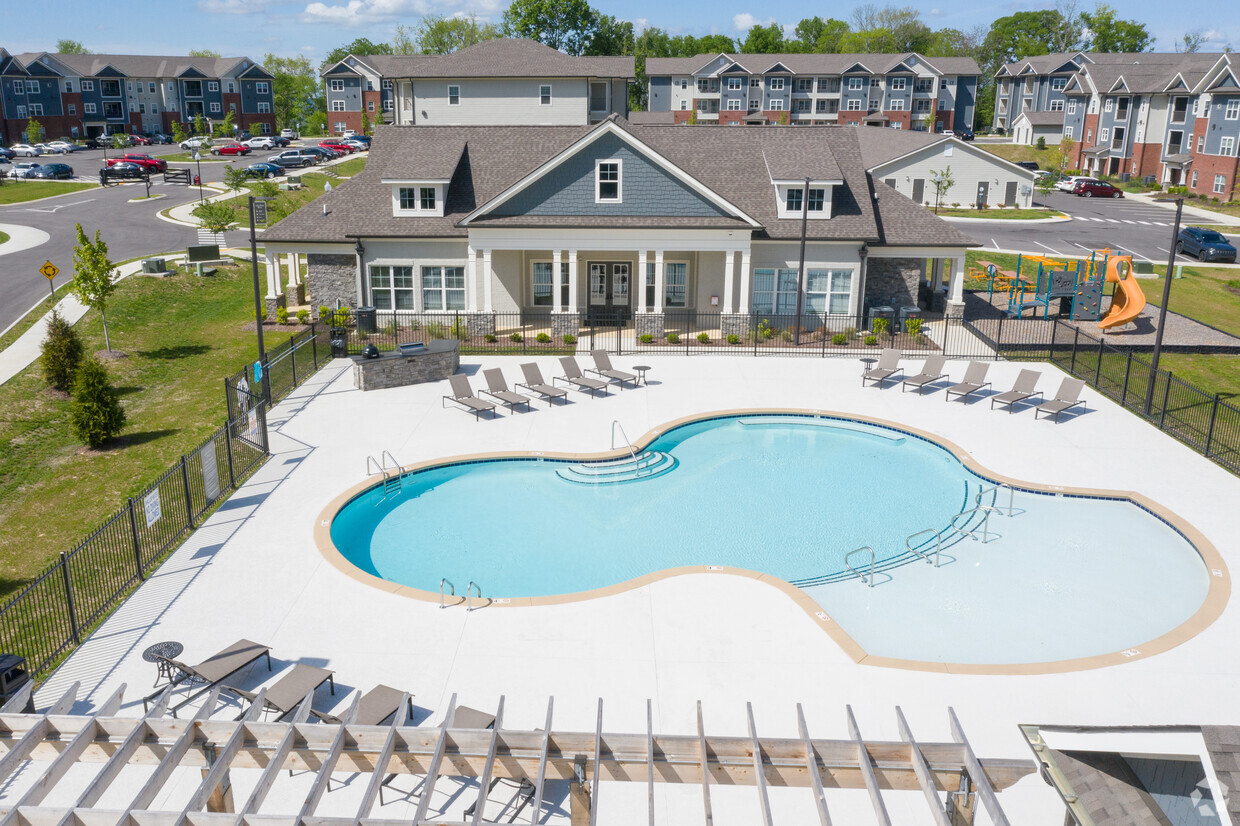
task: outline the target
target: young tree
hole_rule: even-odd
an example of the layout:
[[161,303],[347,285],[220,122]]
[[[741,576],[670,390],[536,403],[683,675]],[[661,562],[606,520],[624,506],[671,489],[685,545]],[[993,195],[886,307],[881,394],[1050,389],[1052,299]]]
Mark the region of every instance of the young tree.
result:
[[1131,20],[1118,19],[1115,9],[1105,3],[1098,3],[1093,13],[1083,12],[1079,17],[1090,34],[1088,50],[1096,52],[1145,52],[1153,47],[1154,39],[1144,24]]
[[55,54],[89,54],[90,52],[81,42],[69,39],[62,39],[57,41],[55,48]]
[[77,246],[74,252],[75,277],[72,283],[74,293],[82,303],[100,313],[104,329],[106,349],[111,352],[110,341],[106,318],[106,309],[109,298],[116,288],[115,276],[115,266],[108,258],[108,248],[97,229],[93,242],[85,234],[80,224],[76,224]]
[[1054,190],[1054,185],[1056,181],[1056,177],[1052,174],[1043,174],[1035,178],[1034,185],[1035,190],[1043,197],[1043,205],[1047,205],[1045,200]]
[[73,388],[70,415],[71,426],[76,436],[89,447],[98,447],[120,433],[127,416],[120,404],[116,390],[112,387],[105,367],[94,357],[84,360],[78,370]]
[[1187,32],[1183,35],[1182,40],[1175,44],[1175,51],[1185,53],[1196,53],[1206,41],[1206,37],[1201,28],[1193,31]]
[[226,138],[234,136],[234,113],[230,110],[225,116],[223,120],[213,126],[213,136]]
[[1061,173],[1071,165],[1072,156],[1076,145],[1075,141],[1069,137],[1064,137],[1059,144],[1057,154],[1057,170]]
[[174,143],[179,144],[185,140],[187,136],[180,122],[176,120],[172,120],[172,137]]
[[243,168],[230,165],[224,170],[224,182],[227,187],[234,192],[240,192],[247,181],[249,177]]
[[598,23],[598,13],[584,0],[514,0],[503,14],[503,30],[508,36],[530,38],[571,55],[581,55],[597,29]]
[[230,201],[204,201],[192,210],[192,214],[199,219],[202,228],[214,234],[221,234],[237,223],[237,211]]
[[372,123],[369,114],[363,109],[361,123],[361,134],[368,135],[372,132]]
[[205,119],[201,113],[199,113],[194,115],[193,124],[193,131],[195,135],[204,135],[208,134],[208,130]]
[[35,144],[39,142],[44,130],[43,126],[35,118],[30,118],[27,123],[25,131],[27,143],[31,144]]
[[943,170],[931,170],[929,174],[933,186],[935,191],[935,213],[938,214],[943,199],[947,194],[955,183],[950,166],[946,166]]
[[83,356],[83,345],[74,327],[59,314],[54,308],[49,319],[45,337],[43,341],[40,362],[44,378],[48,385],[58,390],[68,392],[73,386],[76,375]]
[[217,51],[205,48],[189,50],[188,56],[192,57],[207,58],[220,58],[221,54]]

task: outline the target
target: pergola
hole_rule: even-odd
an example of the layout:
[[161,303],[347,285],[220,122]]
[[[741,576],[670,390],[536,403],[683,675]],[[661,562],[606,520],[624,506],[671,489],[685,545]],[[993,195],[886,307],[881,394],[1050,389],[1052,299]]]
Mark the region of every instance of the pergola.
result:
[[[530,731],[504,728],[502,696],[491,729],[457,727],[455,694],[439,726],[407,726],[403,709],[388,726],[351,725],[359,703],[356,693],[340,723],[310,722],[310,693],[285,721],[261,722],[262,692],[238,720],[213,719],[221,689],[213,689],[192,720],[166,716],[172,689],[165,691],[143,717],[117,716],[124,685],[90,714],[71,715],[77,684],[42,714],[18,713],[29,701],[29,687],[0,709],[0,787],[19,785],[9,798],[0,798],[0,826],[350,826],[410,823],[409,817],[385,819],[373,811],[381,791],[400,775],[423,776],[412,823],[485,826],[488,790],[501,778],[521,783],[532,801],[518,822],[542,823],[544,784],[550,780],[569,781],[570,823],[593,826],[607,801],[608,784],[646,784],[649,823],[655,824],[655,784],[692,784],[700,788],[706,824],[713,824],[712,789],[721,786],[752,787],[764,826],[773,824],[769,790],[779,787],[806,789],[807,803],[822,826],[833,823],[827,794],[834,789],[867,789],[878,825],[890,824],[884,791],[921,790],[930,813],[925,822],[948,826],[972,823],[978,799],[995,825],[1007,826],[997,792],[1035,770],[1032,760],[979,760],[951,708],[948,714],[953,743],[917,742],[897,706],[900,741],[864,740],[849,707],[846,712],[850,738],[839,740],[813,738],[797,705],[799,737],[762,737],[747,707],[748,736],[709,734],[698,701],[696,734],[655,734],[649,701],[645,732],[605,732],[602,700],[593,732],[553,729],[553,701],[548,701],[545,726]],[[448,777],[477,779],[479,799],[462,820],[430,819],[431,793],[437,780]],[[361,773],[366,787],[353,817],[328,817],[315,814],[336,773]],[[155,766],[123,808],[98,809],[97,803],[129,765]],[[74,774],[72,806],[44,806],[44,801],[73,767],[91,763],[99,768],[84,784],[80,770]],[[267,798],[277,779],[285,770],[315,774],[308,794]],[[176,769],[196,768],[202,776],[194,792],[167,801],[166,788]],[[246,801],[233,800],[230,771],[262,772]],[[38,777],[30,784],[9,784],[16,770],[28,764]],[[625,822],[636,823],[641,816],[627,795]]]

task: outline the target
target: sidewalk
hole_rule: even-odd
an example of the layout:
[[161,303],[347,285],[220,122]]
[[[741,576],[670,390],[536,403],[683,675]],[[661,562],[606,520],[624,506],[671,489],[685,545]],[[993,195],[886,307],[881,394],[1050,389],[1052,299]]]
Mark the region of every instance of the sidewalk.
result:
[[[1187,225],[1197,223],[1205,223],[1215,225],[1224,225],[1240,228],[1240,217],[1232,216],[1193,206],[1186,199],[1183,209],[1182,224]],[[1173,202],[1161,202],[1152,195],[1144,193],[1127,193],[1126,197],[1136,199],[1165,208],[1171,213],[1176,209]]]

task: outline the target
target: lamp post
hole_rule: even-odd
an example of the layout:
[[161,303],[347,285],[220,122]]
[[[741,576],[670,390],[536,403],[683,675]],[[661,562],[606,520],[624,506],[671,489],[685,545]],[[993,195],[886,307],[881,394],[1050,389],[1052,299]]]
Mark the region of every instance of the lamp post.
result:
[[248,202],[250,241],[250,247],[252,262],[252,273],[258,352],[258,361],[262,366],[262,387],[263,397],[270,403],[271,399],[269,379],[266,362],[262,323],[263,323],[263,310],[260,295],[260,287],[258,275],[256,229],[255,214],[255,201],[260,200],[266,202],[271,198],[257,198],[249,195]]
[[197,168],[197,179],[200,197],[200,203],[204,201],[201,177],[201,167],[200,163],[201,157],[199,150],[195,149],[193,156],[193,160],[195,161]]
[[[808,208],[810,177],[805,177],[802,193],[802,221],[799,252],[799,259],[797,281],[797,291],[795,307],[795,325],[794,346],[799,347],[802,327],[803,297],[805,278],[805,258]],[[778,290],[778,283],[775,289]]]
[[1176,212],[1167,268],[1165,273],[1162,297],[1159,313],[1144,411],[1147,416],[1151,414],[1155,384],[1161,352],[1170,291],[1182,215],[1183,197],[1162,199],[1154,199],[1159,202],[1176,202]]

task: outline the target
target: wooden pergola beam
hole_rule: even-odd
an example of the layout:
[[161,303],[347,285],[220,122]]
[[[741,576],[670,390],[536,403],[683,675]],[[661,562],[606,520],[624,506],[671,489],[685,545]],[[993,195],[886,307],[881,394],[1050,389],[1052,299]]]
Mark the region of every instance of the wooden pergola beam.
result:
[[821,826],[833,826],[829,813],[821,780],[817,755],[805,720],[802,706],[798,702],[797,707],[798,729],[804,743],[807,768],[811,781],[811,786]]
[[896,711],[898,727],[903,740],[911,745],[912,766],[931,809],[934,820],[937,826],[952,826],[936,790],[925,759],[917,745],[910,728],[899,706],[897,706]]
[[846,706],[849,731],[854,740],[857,752],[857,759],[864,781],[865,785],[870,797],[876,818],[881,826],[891,826],[891,821],[881,794],[871,760],[871,755],[865,742],[861,735],[850,705]]

